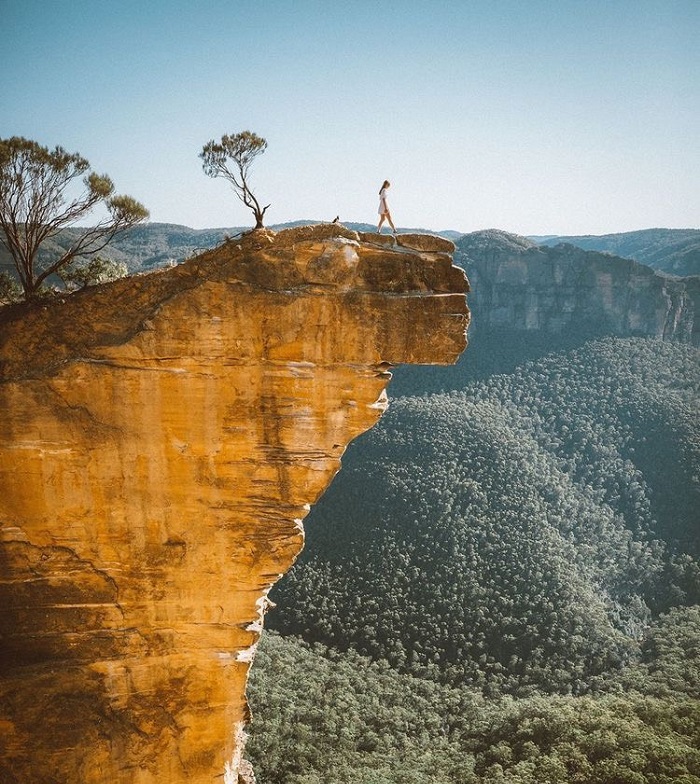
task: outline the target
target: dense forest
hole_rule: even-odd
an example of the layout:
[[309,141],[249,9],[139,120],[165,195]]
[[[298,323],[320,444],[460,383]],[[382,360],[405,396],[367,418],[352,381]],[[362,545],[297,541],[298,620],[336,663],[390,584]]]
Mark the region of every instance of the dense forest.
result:
[[[640,338],[604,338],[494,374],[478,361],[474,381],[458,368],[450,392],[397,397],[378,426],[351,445],[336,480],[306,519],[307,547],[294,568],[277,586],[267,624],[286,636],[266,639],[253,672],[253,706],[259,705],[250,751],[266,782],[351,781],[700,782],[699,743],[700,578],[698,514],[700,507],[700,352],[693,347]],[[342,770],[367,771],[356,778],[343,778]],[[293,724],[279,736],[279,722]]]
[[653,615],[680,602],[698,601],[696,510],[700,508],[700,425],[695,404],[700,372],[697,349],[655,341],[605,339],[448,394],[397,399],[379,426],[347,452],[343,470],[307,519],[308,548],[275,593],[279,607],[269,620],[278,629],[337,646],[350,646],[401,669],[485,688],[490,693],[585,692],[594,678],[617,668],[636,654],[638,637]]
[[622,669],[607,685],[607,690],[593,695],[487,699],[466,687],[453,687],[398,672],[382,661],[373,662],[350,651],[345,653],[266,632],[258,652],[248,688],[253,717],[247,751],[261,784],[564,784],[697,784],[700,780],[700,617],[697,608],[672,611],[647,633],[643,659]]

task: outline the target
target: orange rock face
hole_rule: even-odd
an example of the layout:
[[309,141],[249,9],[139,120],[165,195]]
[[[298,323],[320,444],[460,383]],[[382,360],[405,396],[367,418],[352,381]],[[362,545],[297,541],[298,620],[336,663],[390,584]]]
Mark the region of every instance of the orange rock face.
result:
[[4,311],[0,316],[0,625],[2,680],[0,686],[0,782],[40,784],[235,784],[238,778],[247,713],[245,686],[271,586],[286,572],[303,545],[303,517],[334,476],[348,442],[375,423],[384,409],[389,366],[400,363],[453,363],[464,348],[468,316],[464,273],[452,266],[446,241],[405,234],[393,247],[338,226],[324,225],[279,232],[254,232],[174,268],[85,291],[43,308]]

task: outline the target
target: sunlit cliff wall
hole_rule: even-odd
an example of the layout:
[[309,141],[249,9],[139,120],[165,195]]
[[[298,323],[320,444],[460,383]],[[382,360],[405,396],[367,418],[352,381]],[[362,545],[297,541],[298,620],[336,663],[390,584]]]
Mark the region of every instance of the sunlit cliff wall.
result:
[[289,568],[303,544],[302,519],[338,470],[348,441],[372,426],[383,412],[390,365],[400,363],[453,363],[466,345],[465,275],[450,264],[451,242],[422,235],[406,235],[398,241],[327,225],[279,232],[253,232],[170,270],[122,280],[34,309],[5,309],[0,315],[0,619],[2,681],[0,687],[0,780],[5,784],[208,784],[237,782],[246,717],[245,682],[260,630],[269,588]]

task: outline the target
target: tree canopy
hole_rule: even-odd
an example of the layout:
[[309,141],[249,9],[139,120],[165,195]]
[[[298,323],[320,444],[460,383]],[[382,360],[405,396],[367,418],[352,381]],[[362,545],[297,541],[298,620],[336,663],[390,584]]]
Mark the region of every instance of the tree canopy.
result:
[[255,158],[267,149],[267,141],[249,130],[232,135],[222,135],[220,143],[212,140],[205,144],[199,157],[203,160],[203,170],[209,177],[223,177],[231,184],[235,193],[245,206],[252,210],[256,223],[255,228],[262,228],[264,216],[270,204],[262,207],[249,185],[249,170]]
[[[0,140],[0,239],[10,253],[17,272],[24,297],[30,299],[36,296],[49,276],[59,275],[80,259],[93,256],[103,249],[117,233],[148,218],[149,213],[144,206],[130,196],[115,194],[114,184],[108,176],[91,171],[89,162],[77,153],[69,153],[60,146],[50,149],[22,136]],[[61,230],[85,218],[98,206],[103,207],[106,214],[90,227],[79,233],[68,249],[62,249],[48,259],[39,260],[39,250],[46,241]]]
[[[294,637],[282,638],[268,631],[262,638],[248,687],[253,717],[246,752],[261,780],[278,784],[371,784],[616,784],[700,784],[700,704],[697,699],[698,656],[692,653],[700,642],[700,622],[697,611],[686,611],[650,630],[650,639],[667,643],[664,651],[657,651],[642,670],[625,669],[607,692],[583,697],[538,695],[522,699],[487,700],[465,686],[447,686],[398,672],[382,661],[375,663],[350,651],[341,654],[317,643],[311,647]],[[691,688],[682,673],[695,685]]]

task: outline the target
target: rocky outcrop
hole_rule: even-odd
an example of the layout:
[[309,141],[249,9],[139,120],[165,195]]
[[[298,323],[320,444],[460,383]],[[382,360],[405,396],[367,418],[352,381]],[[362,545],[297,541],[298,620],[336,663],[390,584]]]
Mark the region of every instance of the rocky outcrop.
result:
[[457,258],[467,271],[474,290],[470,301],[479,330],[514,330],[560,334],[569,331],[579,331],[588,335],[648,336],[700,345],[700,277],[676,278],[655,271],[634,261],[562,244],[554,247],[539,246],[526,238],[491,230],[467,235],[459,239]]
[[451,265],[450,242],[411,234],[392,241],[327,225],[280,232],[254,232],[171,269],[121,280],[40,308],[0,310],[0,406],[0,631],[2,646],[0,701],[0,780],[6,784],[197,784],[238,781],[246,719],[245,682],[260,633],[270,587],[287,571],[303,544],[303,518],[336,473],[348,442],[375,423],[384,409],[390,367],[397,363],[453,363],[464,349],[467,319],[465,274]]

